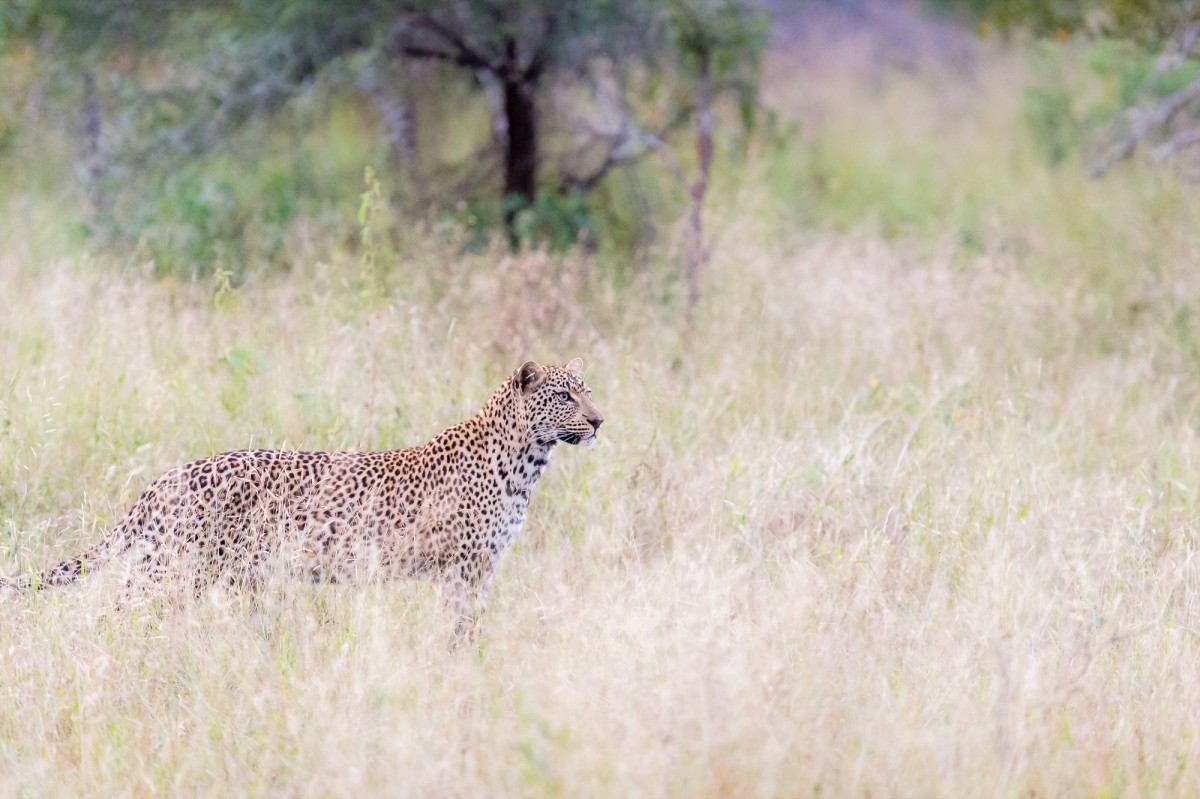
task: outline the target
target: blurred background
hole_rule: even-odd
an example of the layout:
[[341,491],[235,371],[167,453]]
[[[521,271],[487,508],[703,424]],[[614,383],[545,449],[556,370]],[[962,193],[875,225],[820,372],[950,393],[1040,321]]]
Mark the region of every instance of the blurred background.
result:
[[[1056,217],[1077,239],[1114,237],[1129,219],[1120,211],[1093,229],[1061,192],[1078,175],[1102,177],[1134,152],[1159,167],[1153,204],[1168,213],[1187,200],[1196,165],[1200,16],[1196,3],[1177,0],[930,0],[924,3],[877,0],[494,0],[332,2],[325,0],[6,0],[0,8],[0,201],[6,250],[44,256],[84,250],[113,257],[120,267],[173,279],[241,281],[348,254],[348,267],[385,275],[431,239],[467,251],[495,246],[587,254],[595,275],[620,288],[660,271],[655,286],[684,314],[699,299],[702,268],[721,243],[705,216],[751,185],[756,211],[786,234],[800,228],[877,233],[889,238],[951,234],[967,250],[1029,247],[1032,224]],[[1104,263],[1082,265],[1087,278],[1120,280]],[[1103,247],[1100,259],[1130,254]]]
[[110,612],[120,588],[98,582],[0,606],[0,795],[531,796],[1200,796],[1200,196],[1200,3],[1189,0],[446,0],[0,0],[0,574],[33,573],[98,542],[153,477],[189,459],[240,447],[384,449],[415,444],[469,415],[521,361],[583,359],[606,423],[597,448],[556,456],[495,587],[479,654],[446,651],[448,627],[428,586],[285,585],[251,614],[250,597],[210,598],[178,612]]

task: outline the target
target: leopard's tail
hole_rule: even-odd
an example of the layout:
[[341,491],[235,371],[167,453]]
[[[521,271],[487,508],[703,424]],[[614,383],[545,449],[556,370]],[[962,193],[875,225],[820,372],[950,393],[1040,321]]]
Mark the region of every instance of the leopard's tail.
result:
[[105,564],[114,557],[129,549],[130,543],[124,524],[120,524],[110,535],[78,556],[61,562],[55,566],[35,575],[11,578],[0,577],[0,594],[7,592],[27,593],[39,591],[48,588],[68,585]]
[[32,578],[30,587],[34,590],[68,585],[76,581],[85,574],[90,573],[108,561],[114,553],[114,543],[119,537],[114,535],[108,537],[76,557],[64,561]]

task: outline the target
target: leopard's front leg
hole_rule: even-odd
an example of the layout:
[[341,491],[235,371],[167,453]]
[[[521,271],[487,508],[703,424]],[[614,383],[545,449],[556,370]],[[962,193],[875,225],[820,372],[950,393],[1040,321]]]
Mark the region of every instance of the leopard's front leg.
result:
[[473,642],[477,639],[481,629],[483,616],[487,608],[488,589],[492,575],[490,566],[476,567],[463,564],[448,570],[442,582],[442,592],[443,602],[453,613],[455,618],[454,637],[454,645]]

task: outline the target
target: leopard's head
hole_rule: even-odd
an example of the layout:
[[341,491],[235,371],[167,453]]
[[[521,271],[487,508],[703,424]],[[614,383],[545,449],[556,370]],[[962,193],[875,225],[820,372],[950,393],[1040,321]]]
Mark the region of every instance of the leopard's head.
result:
[[596,443],[597,433],[604,419],[591,397],[591,391],[582,378],[583,364],[581,358],[575,358],[564,366],[544,365],[529,360],[512,375],[513,385],[522,395],[525,412],[535,440],[542,445],[560,442],[590,446]]

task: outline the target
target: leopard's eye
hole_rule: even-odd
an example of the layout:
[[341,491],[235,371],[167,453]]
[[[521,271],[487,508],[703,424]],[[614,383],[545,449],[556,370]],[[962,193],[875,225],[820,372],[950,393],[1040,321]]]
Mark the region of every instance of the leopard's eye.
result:
[[566,391],[561,391],[558,395],[561,400],[568,401],[571,399],[570,393]]

